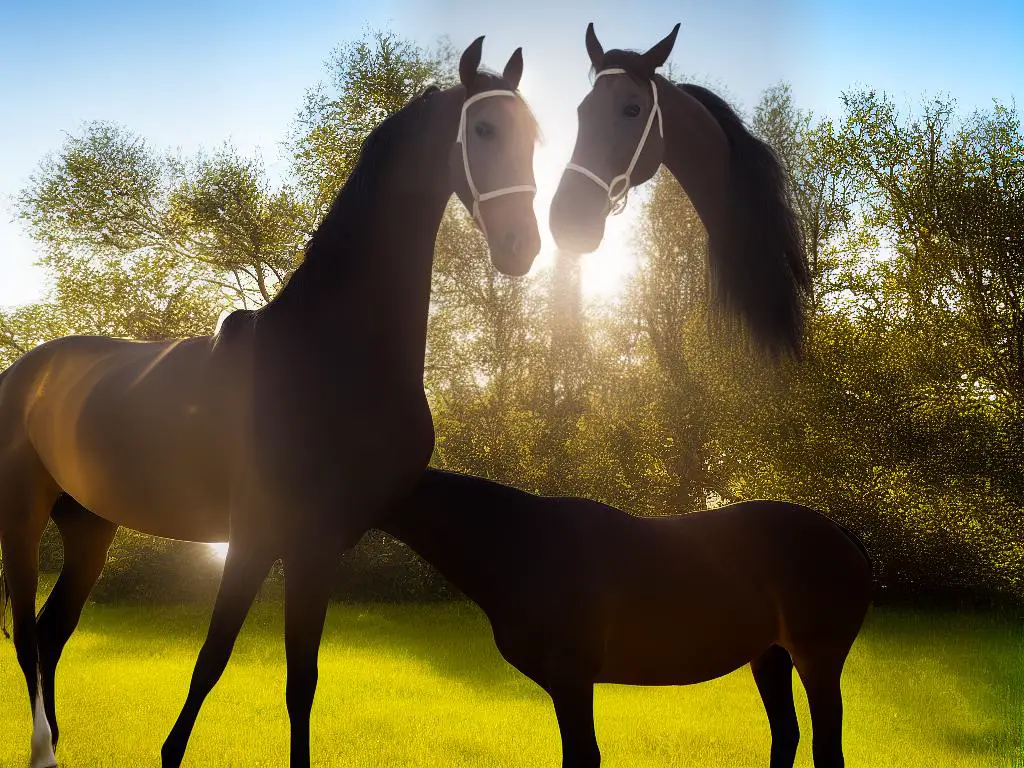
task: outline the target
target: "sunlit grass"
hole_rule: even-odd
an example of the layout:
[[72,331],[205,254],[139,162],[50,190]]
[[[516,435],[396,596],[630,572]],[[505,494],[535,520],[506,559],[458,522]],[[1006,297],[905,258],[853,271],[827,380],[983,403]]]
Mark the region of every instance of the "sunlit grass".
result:
[[[558,731],[547,696],[498,657],[485,619],[469,605],[333,607],[321,651],[320,682],[313,718],[314,764],[326,766],[559,766]],[[1020,624],[1003,617],[875,611],[853,652],[845,674],[847,765],[911,768],[1020,768],[1024,644]],[[60,667],[58,691],[62,727],[61,766],[79,767],[158,765],[158,749],[179,708],[208,619],[208,607],[89,607]],[[767,766],[768,726],[748,670],[709,683],[675,690],[599,686],[596,703],[598,731],[606,766]],[[237,644],[231,664],[202,713],[185,763],[191,766],[281,766],[287,763],[281,606],[269,601],[257,604]],[[30,717],[12,645],[0,642],[0,766],[26,765]],[[810,734],[805,699],[797,687],[803,735],[798,766],[810,766]]]

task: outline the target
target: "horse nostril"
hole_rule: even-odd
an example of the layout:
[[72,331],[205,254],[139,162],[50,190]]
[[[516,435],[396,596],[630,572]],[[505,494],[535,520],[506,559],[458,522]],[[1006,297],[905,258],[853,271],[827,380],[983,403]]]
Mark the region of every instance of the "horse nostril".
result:
[[515,232],[507,232],[504,236],[502,245],[506,250],[515,254],[517,249],[518,242],[518,238]]

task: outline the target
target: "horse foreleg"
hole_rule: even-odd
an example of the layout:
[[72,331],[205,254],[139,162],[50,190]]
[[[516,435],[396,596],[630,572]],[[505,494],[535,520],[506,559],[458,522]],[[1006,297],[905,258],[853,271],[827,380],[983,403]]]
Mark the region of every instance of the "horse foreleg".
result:
[[203,702],[222,674],[230,657],[235,641],[253,602],[274,559],[272,555],[262,549],[231,541],[225,563],[225,567],[206,638],[197,658],[185,704],[161,750],[163,768],[177,768],[183,759],[187,744]]
[[63,563],[59,577],[37,620],[38,645],[44,709],[52,734],[52,744],[55,749],[59,739],[59,730],[55,710],[55,672],[64,647],[77,626],[85,603],[103,568],[109,547],[118,526],[94,515],[65,493],[58,499],[51,513],[51,517],[59,529],[63,543]]
[[318,679],[318,656],[327,610],[334,559],[331,553],[315,547],[311,538],[308,551],[285,561],[285,637],[287,672],[286,702],[290,723],[290,768],[308,768],[310,764],[310,717]]
[[562,768],[598,768],[602,759],[596,737],[593,709],[593,677],[572,673],[572,660],[568,659],[567,664],[553,663],[548,665],[549,673],[546,687],[553,703],[562,741]]
[[793,696],[792,677],[793,662],[788,652],[780,646],[774,645],[750,664],[754,678],[768,717],[771,734],[771,747],[770,768],[790,768],[794,765],[800,734]]

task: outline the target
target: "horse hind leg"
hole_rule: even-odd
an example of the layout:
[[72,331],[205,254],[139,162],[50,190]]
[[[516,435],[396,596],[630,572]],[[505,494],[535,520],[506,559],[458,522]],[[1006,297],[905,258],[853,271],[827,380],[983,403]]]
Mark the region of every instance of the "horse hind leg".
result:
[[793,662],[788,652],[781,646],[773,645],[750,664],[752,673],[768,717],[771,735],[771,747],[770,768],[790,768],[794,765],[800,734],[794,701],[792,682]]
[[845,653],[834,657],[817,656],[809,659],[796,656],[795,663],[807,695],[811,718],[813,735],[813,763],[815,768],[844,768],[845,764],[842,746],[842,731],[843,709],[840,681]]
[[58,528],[63,542],[63,563],[57,582],[46,601],[37,621],[37,631],[44,710],[51,729],[53,748],[57,747],[59,731],[55,709],[55,674],[63,649],[77,626],[85,603],[104,566],[108,549],[118,526],[93,514],[68,495],[63,493],[57,500],[51,512],[51,516]]
[[544,654],[542,685],[552,699],[562,743],[562,768],[599,768],[601,761],[601,752],[597,741],[594,718],[594,685],[596,664],[586,662],[587,654],[576,651],[549,651]]
[[3,527],[0,533],[0,553],[12,614],[13,636],[17,658],[25,679],[33,720],[30,768],[51,768],[56,765],[52,743],[52,734],[44,709],[37,638],[35,607],[38,579],[39,544],[52,506],[59,491],[48,475],[39,470],[35,473],[8,473],[6,478],[0,480],[0,512]]

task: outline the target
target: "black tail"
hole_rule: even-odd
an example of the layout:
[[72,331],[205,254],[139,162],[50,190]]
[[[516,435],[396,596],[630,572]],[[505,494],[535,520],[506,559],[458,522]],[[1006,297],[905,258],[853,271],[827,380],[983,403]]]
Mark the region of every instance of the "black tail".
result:
[[10,634],[7,627],[7,616],[10,600],[10,595],[6,580],[6,576],[4,572],[2,555],[0,555],[0,630],[7,639],[10,639]]
[[730,147],[729,210],[723,232],[709,233],[709,266],[712,297],[718,305],[739,317],[758,344],[775,355],[789,353],[799,355],[804,326],[805,296],[810,294],[811,284],[802,235],[791,203],[790,180],[775,151],[751,133],[730,105],[711,91],[695,84],[680,84],[680,88],[696,99],[711,113],[727,137]]
[[874,562],[870,553],[861,539],[852,531],[848,528],[834,521],[832,521],[860,551],[868,563],[874,574]]

